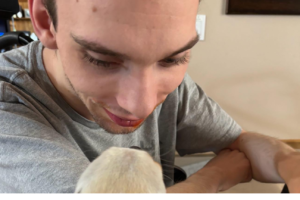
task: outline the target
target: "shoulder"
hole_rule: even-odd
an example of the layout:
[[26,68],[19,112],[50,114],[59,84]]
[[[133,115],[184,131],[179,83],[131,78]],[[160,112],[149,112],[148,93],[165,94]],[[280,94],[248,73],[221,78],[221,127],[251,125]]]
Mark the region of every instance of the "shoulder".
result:
[[32,76],[33,71],[33,67],[31,67],[37,63],[37,59],[35,59],[39,53],[40,49],[42,46],[40,42],[34,42],[30,44],[1,54],[0,55],[0,80],[8,82],[13,82],[14,78],[23,73],[27,73]]
[[[43,65],[42,56],[42,51],[43,45],[39,42],[33,42],[28,45],[0,54],[0,93],[2,101],[4,100],[4,97],[8,97],[11,94],[15,92],[20,94],[22,90],[28,92],[33,89],[38,87],[38,84],[35,83],[35,79],[37,69],[39,65]],[[34,87],[31,86],[34,84]]]
[[204,95],[204,92],[200,86],[186,73],[184,78],[182,82],[179,86],[178,89],[178,93],[181,98],[186,95],[191,95],[196,93],[199,94]]

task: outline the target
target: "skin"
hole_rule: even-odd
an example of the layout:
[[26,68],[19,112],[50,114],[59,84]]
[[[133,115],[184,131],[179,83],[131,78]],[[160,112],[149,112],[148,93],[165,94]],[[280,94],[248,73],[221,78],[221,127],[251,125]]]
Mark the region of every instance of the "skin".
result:
[[[44,23],[49,30],[45,37],[40,37],[41,41],[45,43],[47,48],[43,53],[46,70],[53,84],[66,101],[80,114],[86,118],[97,123],[108,132],[115,134],[130,133],[136,130],[140,126],[128,127],[122,127],[112,121],[104,109],[123,119],[143,122],[166,97],[180,85],[187,70],[188,62],[176,64],[171,61],[175,59],[189,60],[191,47],[198,41],[195,26],[195,18],[197,11],[198,0],[191,0],[187,3],[180,0],[171,1],[167,0],[158,1],[112,0],[93,0],[89,2],[72,0],[73,1],[57,1],[58,13],[58,22],[57,31],[54,30],[53,25]],[[104,48],[122,55],[123,56],[112,56],[105,53],[98,53],[100,48]],[[188,50],[178,54],[172,55],[190,43]],[[112,63],[108,65],[95,61],[90,63],[91,58]],[[75,14],[79,9],[81,15]],[[36,22],[36,30],[40,29]],[[43,35],[43,29],[39,35]],[[50,37],[52,42],[48,42]]]
[[[199,0],[184,1],[180,0],[91,0],[87,1],[79,0],[57,1],[58,13],[58,27],[54,29],[52,22],[41,0],[28,0],[35,32],[45,47],[43,54],[44,65],[48,75],[54,86],[71,107],[84,117],[97,123],[111,134],[126,134],[135,131],[141,124],[166,97],[177,88],[182,81],[187,69],[191,49],[195,43],[196,35],[195,22]],[[236,141],[228,147],[231,151],[220,154],[208,165],[184,182],[168,188],[167,192],[215,192],[227,189],[240,182],[250,181],[252,175],[257,180],[264,182],[286,182],[293,192],[299,191],[300,179],[300,170],[290,170],[291,166],[298,166],[300,155],[278,140],[261,135],[243,131]],[[105,109],[120,118],[125,119],[130,123],[141,122],[137,125],[129,127],[120,126],[110,118]],[[178,52],[184,47],[189,47],[182,52]],[[174,64],[174,59],[182,61]],[[102,63],[103,61],[111,63],[110,65]]]

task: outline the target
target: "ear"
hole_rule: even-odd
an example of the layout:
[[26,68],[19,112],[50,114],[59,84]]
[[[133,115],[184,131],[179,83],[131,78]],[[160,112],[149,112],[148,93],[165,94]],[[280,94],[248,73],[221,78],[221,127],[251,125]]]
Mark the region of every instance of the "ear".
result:
[[43,3],[42,0],[28,0],[31,17],[32,23],[36,34],[42,43],[46,48],[53,49],[57,49],[56,38],[56,32],[53,25],[52,21],[48,13],[48,12]]

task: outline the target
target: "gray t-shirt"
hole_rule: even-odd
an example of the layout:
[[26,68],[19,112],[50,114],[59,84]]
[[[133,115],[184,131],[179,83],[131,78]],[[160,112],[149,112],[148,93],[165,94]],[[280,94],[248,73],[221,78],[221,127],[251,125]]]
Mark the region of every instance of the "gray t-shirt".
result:
[[44,68],[42,57],[43,45],[39,42],[34,42],[29,45],[0,55],[0,187],[0,192],[53,193],[74,192],[77,181],[82,173],[92,161],[110,146],[125,147],[138,146],[144,149],[158,162],[162,164],[165,179],[166,186],[172,186],[174,157],[176,149],[180,155],[212,151],[216,152],[230,145],[239,135],[242,128],[212,100],[186,75],[181,85],[169,95],[164,103],[157,107],[141,127],[133,133],[126,135],[113,135],[108,133],[95,123],[86,119],[74,111],[59,94],[51,83]]

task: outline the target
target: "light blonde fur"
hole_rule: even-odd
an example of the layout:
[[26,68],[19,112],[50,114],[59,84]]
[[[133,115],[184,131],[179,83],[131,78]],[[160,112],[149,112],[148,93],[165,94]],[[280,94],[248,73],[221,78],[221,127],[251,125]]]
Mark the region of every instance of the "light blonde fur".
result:
[[154,161],[150,155],[144,151],[132,149],[112,147],[101,154],[96,160],[92,162],[82,175],[79,180],[76,188],[76,192],[87,193],[165,193],[166,191],[163,181],[162,169],[160,165]]

